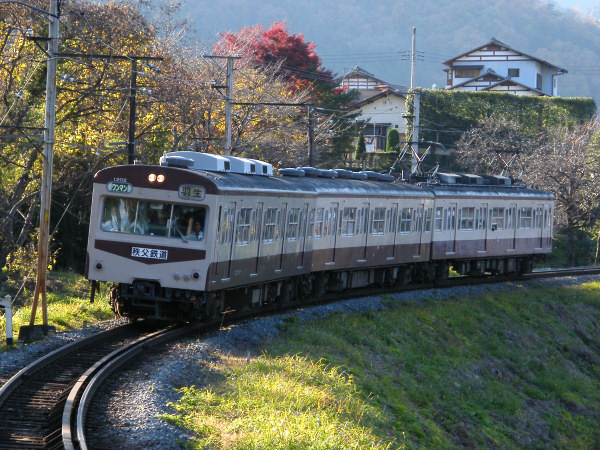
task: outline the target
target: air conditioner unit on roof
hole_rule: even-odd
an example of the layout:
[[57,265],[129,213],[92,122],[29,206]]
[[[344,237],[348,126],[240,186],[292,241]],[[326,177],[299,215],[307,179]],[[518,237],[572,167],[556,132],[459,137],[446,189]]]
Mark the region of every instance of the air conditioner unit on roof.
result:
[[205,153],[189,151],[177,151],[164,154],[160,159],[160,164],[163,165],[177,167],[181,167],[180,161],[184,161],[186,159],[193,161],[193,164],[188,166],[189,169],[198,170],[202,170],[220,172],[230,172],[231,162],[226,158],[222,156]]

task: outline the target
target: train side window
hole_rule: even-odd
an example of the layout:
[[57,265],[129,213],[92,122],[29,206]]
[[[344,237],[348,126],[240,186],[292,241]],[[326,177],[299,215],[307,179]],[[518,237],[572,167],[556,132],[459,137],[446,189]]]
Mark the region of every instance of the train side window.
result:
[[341,231],[341,234],[345,236],[352,236],[355,234],[355,230],[357,217],[357,207],[345,207],[343,211]]
[[372,232],[373,235],[383,235],[385,227],[385,219],[386,209],[382,207],[378,207],[373,209]]
[[314,208],[309,210],[308,217],[307,230],[306,234],[308,239],[313,239],[315,234],[315,210]]
[[298,232],[300,225],[300,208],[290,208],[288,215],[287,229],[286,236],[288,240],[296,240],[298,236]]
[[531,229],[532,227],[533,213],[533,209],[529,207],[523,207],[519,209],[519,228],[522,229]]
[[323,236],[324,213],[324,208],[317,208],[316,213],[315,221],[314,236],[316,238],[322,238]]
[[425,208],[424,230],[427,234],[431,232],[432,212],[432,208]]
[[236,236],[237,245],[245,245],[249,244],[250,240],[251,220],[252,212],[252,208],[240,208],[238,212],[237,223],[237,238]]
[[459,227],[460,231],[474,231],[474,226],[475,208],[473,207],[464,207],[460,210]]
[[276,233],[277,221],[277,208],[268,208],[265,210],[264,227],[263,238],[264,242],[274,242]]
[[434,227],[434,231],[437,232],[441,232],[443,227],[443,207],[436,207],[435,210]]
[[411,229],[412,221],[412,208],[402,208],[400,216],[400,225],[399,229],[401,234],[406,234],[410,233]]
[[504,230],[505,222],[505,208],[501,207],[495,207],[490,209],[490,221],[492,230]]

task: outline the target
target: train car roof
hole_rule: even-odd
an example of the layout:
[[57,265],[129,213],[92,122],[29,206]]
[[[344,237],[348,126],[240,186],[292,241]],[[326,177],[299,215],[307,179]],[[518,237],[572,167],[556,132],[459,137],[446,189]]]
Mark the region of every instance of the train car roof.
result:
[[416,186],[405,184],[366,180],[358,180],[331,178],[278,176],[270,177],[232,173],[201,172],[203,176],[213,181],[220,191],[281,192],[281,191],[310,194],[343,195],[398,196],[420,196],[433,197],[432,192],[427,192]]
[[460,197],[464,196],[473,197],[498,197],[513,198],[517,199],[522,198],[532,198],[548,200],[555,199],[552,193],[538,189],[534,189],[517,186],[483,185],[466,185],[444,184],[428,184],[422,185],[423,189],[433,192],[436,197]]

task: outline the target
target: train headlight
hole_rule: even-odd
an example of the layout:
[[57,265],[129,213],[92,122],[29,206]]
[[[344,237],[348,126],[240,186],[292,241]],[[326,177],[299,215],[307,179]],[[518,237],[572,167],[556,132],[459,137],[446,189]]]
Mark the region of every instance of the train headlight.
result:
[[148,176],[148,181],[151,183],[157,182],[159,183],[163,183],[165,180],[165,176],[164,174],[160,174],[150,173]]

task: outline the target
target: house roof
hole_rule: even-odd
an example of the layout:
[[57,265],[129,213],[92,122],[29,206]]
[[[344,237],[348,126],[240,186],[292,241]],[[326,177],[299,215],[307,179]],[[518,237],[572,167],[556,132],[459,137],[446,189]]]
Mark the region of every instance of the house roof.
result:
[[455,90],[457,88],[462,87],[470,83],[481,80],[487,77],[495,79],[495,82],[490,84],[489,86],[481,87],[480,91],[481,90],[490,90],[495,87],[505,85],[512,85],[521,86],[527,89],[540,95],[546,95],[543,91],[526,85],[515,80],[510,77],[505,77],[501,76],[491,69],[489,69],[482,74],[467,80],[459,84],[452,86],[451,90]]
[[363,100],[352,103],[347,107],[349,111],[353,110],[358,109],[366,105],[374,102],[382,98],[388,97],[389,95],[393,95],[400,98],[406,98],[406,91],[401,91],[398,89],[391,89],[379,92],[376,94],[369,97],[363,99]]
[[452,89],[453,89],[464,86],[465,85],[472,82],[481,80],[487,77],[497,78],[496,79],[496,81],[500,81],[506,79],[506,77],[501,76],[498,74],[492,69],[488,69],[487,71],[475,77],[466,80],[460,83],[453,86],[452,85]]
[[355,66],[354,69],[349,72],[341,77],[339,77],[335,80],[334,81],[338,83],[340,83],[343,79],[351,77],[353,75],[362,75],[366,77],[371,78],[377,82],[381,84],[388,84],[387,82],[379,78],[378,78],[373,74],[358,66]]
[[514,85],[523,87],[530,91],[534,92],[540,95],[548,95],[541,90],[531,87],[507,77],[508,78],[506,78],[480,90],[490,90],[498,86]]
[[504,48],[504,49],[513,51],[539,62],[555,70],[564,73],[569,72],[565,69],[550,63],[546,61],[531,55],[529,55],[513,48],[494,38],[492,38],[489,42],[457,56],[453,58],[443,62],[444,65],[453,66],[453,64],[456,60],[482,49],[486,47],[495,45]]

